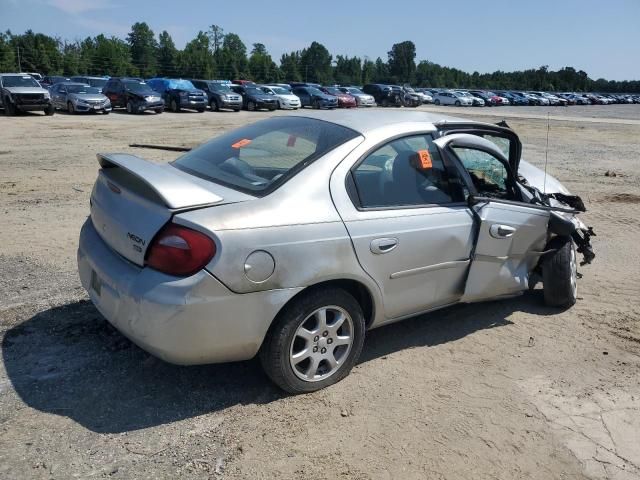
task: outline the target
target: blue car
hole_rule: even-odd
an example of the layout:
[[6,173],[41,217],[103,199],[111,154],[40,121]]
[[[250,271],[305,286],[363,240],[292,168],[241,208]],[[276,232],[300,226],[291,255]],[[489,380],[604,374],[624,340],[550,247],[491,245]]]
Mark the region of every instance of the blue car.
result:
[[183,109],[195,110],[199,112],[204,112],[208,105],[208,97],[205,92],[197,88],[188,80],[180,79],[154,78],[146,82],[152,89],[159,93],[166,105],[173,112],[178,112]]
[[333,109],[338,107],[338,98],[335,96],[326,94],[317,88],[312,86],[297,86],[292,89],[292,93],[300,98],[302,107],[312,107],[316,109],[326,108]]

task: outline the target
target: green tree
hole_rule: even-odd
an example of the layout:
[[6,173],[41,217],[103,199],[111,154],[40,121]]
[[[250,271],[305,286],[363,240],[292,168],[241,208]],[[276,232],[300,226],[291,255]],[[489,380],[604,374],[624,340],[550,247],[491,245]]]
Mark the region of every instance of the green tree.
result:
[[302,81],[302,77],[300,71],[300,52],[292,52],[289,54],[282,54],[280,61],[280,69],[281,75],[284,80],[288,82],[298,82]]
[[388,54],[389,72],[394,82],[401,83],[411,83],[415,82],[416,66],[415,62],[416,52],[415,44],[411,41],[405,41],[400,43],[394,44]]
[[90,63],[88,67],[88,73],[96,75],[104,75],[119,76],[136,75],[138,70],[132,65],[130,55],[129,45],[124,41],[115,37],[107,38],[105,35],[101,34],[94,38],[95,49]]
[[279,79],[279,73],[277,65],[273,62],[272,58],[268,53],[264,44],[258,43],[254,43],[248,62],[248,68],[251,78],[258,83],[268,83],[277,82]]
[[216,57],[221,75],[227,78],[247,78],[249,74],[248,69],[247,50],[245,45],[237,34],[229,33],[224,36],[223,44]]
[[[193,78],[214,79],[216,71],[216,66],[214,58],[210,51],[210,43],[208,35],[200,30],[195,39],[186,44],[184,51],[180,55],[180,75],[189,78]],[[179,76],[174,73],[173,76]]]
[[159,36],[157,55],[157,74],[162,77],[169,77],[179,75],[179,53],[170,35],[167,31],[162,31]]
[[137,22],[131,27],[131,31],[126,38],[129,45],[131,54],[131,61],[136,68],[140,76],[145,77],[151,77],[156,75],[157,71],[157,56],[158,44],[155,39],[155,34],[145,22]]
[[331,65],[332,61],[332,57],[326,47],[319,43],[314,41],[308,48],[302,50],[300,54],[300,70],[305,82],[311,82],[324,84],[332,82],[332,70]]
[[15,71],[17,70],[15,54],[11,44],[10,45],[10,40],[11,34],[9,30],[5,33],[0,32],[0,71],[9,72]]
[[211,47],[214,54],[217,54],[222,46],[225,37],[224,30],[219,26],[214,24],[209,27],[207,34],[209,37]]

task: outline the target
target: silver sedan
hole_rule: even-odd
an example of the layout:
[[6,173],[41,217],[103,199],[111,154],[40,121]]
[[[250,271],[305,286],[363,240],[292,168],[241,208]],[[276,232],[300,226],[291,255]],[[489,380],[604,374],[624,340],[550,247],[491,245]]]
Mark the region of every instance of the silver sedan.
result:
[[107,114],[111,112],[112,108],[110,101],[106,96],[102,94],[101,89],[97,87],[92,87],[86,84],[66,82],[61,82],[50,87],[50,91],[54,107],[61,110],[65,110],[72,114],[83,112],[100,112]]
[[194,149],[169,164],[156,164],[128,154],[98,154],[100,169],[91,196],[90,216],[80,232],[78,267],[82,284],[99,311],[120,331],[144,349],[172,363],[193,364],[246,360],[258,355],[268,376],[284,390],[296,393],[315,391],[343,379],[358,360],[367,330],[453,304],[507,298],[521,294],[542,280],[546,304],[566,309],[577,300],[577,251],[588,264],[594,256],[588,239],[592,233],[575,215],[585,209],[579,198],[570,194],[557,180],[520,159],[521,142],[509,127],[478,123],[418,112],[350,111],[273,117],[226,133]]

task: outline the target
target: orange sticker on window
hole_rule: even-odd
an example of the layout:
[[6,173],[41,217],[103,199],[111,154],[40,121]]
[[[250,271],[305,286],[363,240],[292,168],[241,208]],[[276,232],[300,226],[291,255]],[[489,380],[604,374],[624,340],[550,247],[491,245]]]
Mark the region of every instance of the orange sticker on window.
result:
[[238,149],[248,145],[251,143],[251,140],[247,139],[242,139],[237,142],[233,144],[232,143],[232,148],[234,148]]
[[418,150],[417,153],[417,165],[416,165],[418,169],[430,169],[433,167],[431,158],[430,154],[428,150]]
[[294,147],[296,143],[297,137],[294,135],[289,135],[289,137],[287,143],[287,147]]

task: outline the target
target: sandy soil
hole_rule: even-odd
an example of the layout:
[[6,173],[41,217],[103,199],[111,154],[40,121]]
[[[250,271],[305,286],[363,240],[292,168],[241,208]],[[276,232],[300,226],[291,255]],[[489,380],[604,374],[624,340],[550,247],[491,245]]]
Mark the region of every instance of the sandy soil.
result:
[[[0,326],[2,361],[0,368],[0,479],[124,478],[379,479],[640,479],[640,213],[640,173],[640,105],[560,108],[515,108],[473,109],[422,107],[486,121],[505,119],[522,136],[525,158],[541,166],[544,161],[548,110],[551,117],[549,171],[585,199],[589,211],[584,217],[599,235],[593,241],[598,256],[594,264],[582,269],[577,306],[563,313],[543,306],[539,289],[510,301],[461,306],[369,332],[360,362],[349,377],[332,388],[306,396],[286,397],[269,383],[255,362],[187,368],[168,365],[146,354],[115,332],[87,300],[75,274],[75,251],[79,228],[87,215],[90,190],[97,171],[96,151],[132,151],[129,142],[193,145],[230,128],[269,115],[265,113],[192,113],[134,116],[115,113],[108,116],[31,115],[0,119]],[[175,153],[134,150],[138,154],[157,161],[173,159]]]

